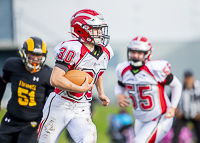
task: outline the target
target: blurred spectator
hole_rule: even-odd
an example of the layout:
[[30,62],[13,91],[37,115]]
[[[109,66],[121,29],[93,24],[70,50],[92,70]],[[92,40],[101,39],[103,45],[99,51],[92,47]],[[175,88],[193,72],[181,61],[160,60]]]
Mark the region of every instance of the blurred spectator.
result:
[[176,117],[173,128],[174,130],[174,132],[173,143],[178,143],[178,137],[182,127],[186,126],[186,125],[190,120],[194,125],[194,130],[196,134],[197,139],[198,139],[197,143],[200,143],[200,81],[195,79],[195,78],[192,71],[188,70],[184,72],[183,86],[183,90],[181,99],[179,103],[179,105],[176,111]]
[[131,143],[133,142],[134,134],[134,130],[132,125],[133,123],[133,119],[131,115],[126,112],[127,111],[122,109],[119,113],[119,114],[112,115],[109,120],[109,127],[108,134],[109,134],[111,139],[111,143]]
[[[178,141],[179,139],[178,143],[193,143],[193,136],[191,131],[190,128],[187,127],[187,126],[183,126],[185,127],[182,127],[178,137]],[[166,135],[159,143],[172,143],[172,140],[174,135],[173,128],[170,129],[170,130]]]

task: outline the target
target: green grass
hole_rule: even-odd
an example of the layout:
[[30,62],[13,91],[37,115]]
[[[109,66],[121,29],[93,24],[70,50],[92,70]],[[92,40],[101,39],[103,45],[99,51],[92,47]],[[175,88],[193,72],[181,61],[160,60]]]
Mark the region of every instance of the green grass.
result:
[[[100,104],[95,104],[94,109],[93,117],[93,121],[97,128],[97,142],[100,143],[109,143],[109,136],[107,135],[108,125],[108,121],[109,117],[111,114],[115,114],[119,112],[120,108],[118,105],[110,105],[106,107],[104,107]],[[64,130],[59,139],[58,143],[68,143],[66,135],[66,130]],[[6,110],[4,108],[1,112],[0,110],[0,120],[2,119],[4,114],[5,114]],[[128,113],[130,113],[132,116],[132,111],[131,107],[127,107],[129,108],[126,108]]]
[[2,109],[0,112],[0,119],[1,121],[3,117],[6,112],[6,109]]

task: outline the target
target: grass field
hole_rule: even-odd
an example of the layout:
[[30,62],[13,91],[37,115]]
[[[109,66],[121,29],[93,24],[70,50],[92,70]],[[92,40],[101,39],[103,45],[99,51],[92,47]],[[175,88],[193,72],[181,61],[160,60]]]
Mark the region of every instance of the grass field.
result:
[[[109,143],[109,136],[107,135],[108,125],[108,119],[111,114],[115,114],[119,112],[120,108],[119,109],[118,105],[110,105],[106,107],[104,107],[100,104],[96,104],[94,107],[93,121],[95,124],[97,128],[98,139],[97,142],[100,143]],[[59,139],[58,143],[68,143],[66,135],[66,131],[64,130]],[[2,119],[3,115],[4,115],[6,111],[5,109],[0,112],[0,119]],[[132,111],[130,106],[128,109],[127,107],[127,112],[131,114],[132,116]]]

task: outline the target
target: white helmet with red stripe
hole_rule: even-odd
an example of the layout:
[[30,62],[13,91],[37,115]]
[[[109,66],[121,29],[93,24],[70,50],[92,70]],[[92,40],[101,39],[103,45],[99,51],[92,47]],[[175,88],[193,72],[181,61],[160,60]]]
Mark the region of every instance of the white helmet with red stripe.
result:
[[[108,34],[108,27],[104,20],[104,19],[101,14],[93,10],[88,9],[84,9],[75,13],[72,17],[70,21],[71,27],[71,33],[73,37],[78,38],[78,39],[80,42],[91,43],[96,45],[100,45],[101,43],[104,47],[105,46],[109,43],[110,36]],[[90,33],[90,31],[88,31],[93,29],[101,29],[101,34],[93,35],[95,34]]]
[[[127,56],[129,61],[131,61],[131,65],[135,67],[139,67],[143,65],[148,59],[149,61],[152,51],[152,46],[150,42],[147,38],[140,36],[138,36],[136,37],[130,41],[130,42],[127,48]],[[142,61],[140,61],[136,59],[131,59],[130,56],[130,51],[139,51],[144,52],[144,57]]]

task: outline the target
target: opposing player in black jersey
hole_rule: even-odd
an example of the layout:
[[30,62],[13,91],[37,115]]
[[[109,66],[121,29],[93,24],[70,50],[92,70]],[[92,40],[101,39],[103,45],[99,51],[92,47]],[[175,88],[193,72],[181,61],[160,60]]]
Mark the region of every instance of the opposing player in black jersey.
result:
[[9,81],[11,84],[11,88],[12,94],[7,106],[7,111],[3,118],[1,122],[0,131],[0,143],[37,143],[37,128],[42,116],[42,111],[46,98],[50,93],[54,91],[54,88],[50,84],[50,77],[52,70],[52,68],[44,64],[46,57],[47,53],[47,49],[46,45],[44,41],[37,37],[31,37],[25,41],[22,48],[21,47],[20,53],[22,58],[8,58],[3,67],[3,73],[0,78],[0,102],[2,98],[7,84]]

